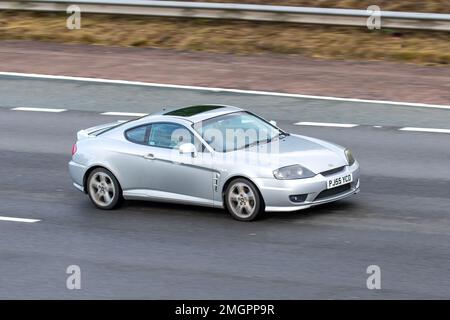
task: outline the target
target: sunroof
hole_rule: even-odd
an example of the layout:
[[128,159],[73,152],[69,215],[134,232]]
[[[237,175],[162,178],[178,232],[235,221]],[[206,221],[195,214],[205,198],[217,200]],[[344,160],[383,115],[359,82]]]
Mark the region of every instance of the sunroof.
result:
[[220,108],[223,108],[223,106],[217,105],[195,105],[197,106],[192,106],[179,109],[170,111],[170,112],[165,113],[165,115],[170,115],[177,116],[188,117],[199,114],[205,112]]

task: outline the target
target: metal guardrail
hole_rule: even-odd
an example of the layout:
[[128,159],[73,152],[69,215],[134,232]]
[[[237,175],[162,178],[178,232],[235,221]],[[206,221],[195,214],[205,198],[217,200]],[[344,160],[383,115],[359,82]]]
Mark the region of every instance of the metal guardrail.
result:
[[[358,26],[366,26],[370,13],[364,10],[300,7],[220,3],[170,1],[120,0],[20,0],[11,1],[0,0],[0,10],[20,10],[66,12],[68,5],[78,5],[83,13],[95,13],[173,17],[223,19],[232,19],[256,21],[267,21],[315,24]],[[394,28],[450,31],[450,14],[442,14],[388,11],[380,11],[381,27]]]

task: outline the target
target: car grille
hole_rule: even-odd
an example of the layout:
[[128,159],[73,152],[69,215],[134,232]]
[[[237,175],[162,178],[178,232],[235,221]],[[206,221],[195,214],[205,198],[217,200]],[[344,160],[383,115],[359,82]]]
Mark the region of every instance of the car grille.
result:
[[341,166],[343,167],[340,167],[333,169],[327,171],[321,172],[321,175],[326,176],[332,175],[339,172],[343,171],[345,168],[345,166]]
[[351,188],[351,184],[349,183],[338,187],[322,191],[315,199],[315,200],[319,200],[331,197],[336,196],[343,193],[348,192]]

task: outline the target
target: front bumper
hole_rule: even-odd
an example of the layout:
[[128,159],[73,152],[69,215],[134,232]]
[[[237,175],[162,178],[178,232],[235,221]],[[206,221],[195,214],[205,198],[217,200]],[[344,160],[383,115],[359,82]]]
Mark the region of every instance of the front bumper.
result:
[[[360,178],[359,165],[356,161],[352,166],[345,166],[343,170],[332,175],[324,176],[319,174],[312,178],[291,180],[263,179],[255,179],[261,193],[264,199],[266,207],[266,211],[275,212],[285,212],[306,209],[318,205],[343,199],[360,191]],[[340,192],[336,187],[336,193],[331,192],[328,196],[322,192],[327,190],[327,180],[351,173],[353,176],[353,182]],[[304,195],[307,194],[306,199],[302,202],[294,202],[290,200],[289,196],[294,195]]]

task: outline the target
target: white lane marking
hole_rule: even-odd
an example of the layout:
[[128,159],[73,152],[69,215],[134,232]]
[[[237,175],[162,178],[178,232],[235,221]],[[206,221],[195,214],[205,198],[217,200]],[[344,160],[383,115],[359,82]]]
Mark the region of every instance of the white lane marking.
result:
[[101,115],[116,116],[124,116],[139,117],[149,115],[146,113],[139,113],[121,112],[103,112],[105,113],[101,113]]
[[0,221],[20,222],[29,223],[33,223],[41,221],[42,220],[36,219],[32,219],[20,218],[10,217],[0,216]]
[[40,108],[22,107],[16,107],[18,108],[13,108],[10,110],[17,111],[22,111],[41,112],[47,112],[58,113],[67,111],[67,109],[60,109],[44,108]]
[[69,76],[61,76],[41,74],[20,73],[12,72],[0,72],[0,76],[10,76],[47,79],[62,80],[82,81],[86,82],[103,83],[120,84],[142,86],[153,87],[170,88],[192,90],[197,90],[217,92],[225,92],[258,95],[285,97],[324,100],[365,103],[380,104],[386,104],[400,106],[406,106],[427,108],[450,109],[450,105],[427,104],[423,103],[417,103],[403,102],[384,100],[374,100],[325,96],[307,95],[276,92],[251,90],[233,89],[214,87],[207,87],[167,84],[153,83],[137,81],[117,80],[98,78],[79,77]]
[[426,128],[408,127],[403,127],[405,128],[400,128],[399,131],[417,132],[421,132],[438,133],[445,133],[450,134],[450,129],[444,129],[430,128]]
[[360,125],[356,124],[352,124],[334,123],[314,122],[297,122],[299,123],[294,123],[294,125],[309,126],[316,126],[331,127],[350,128],[356,127]]

